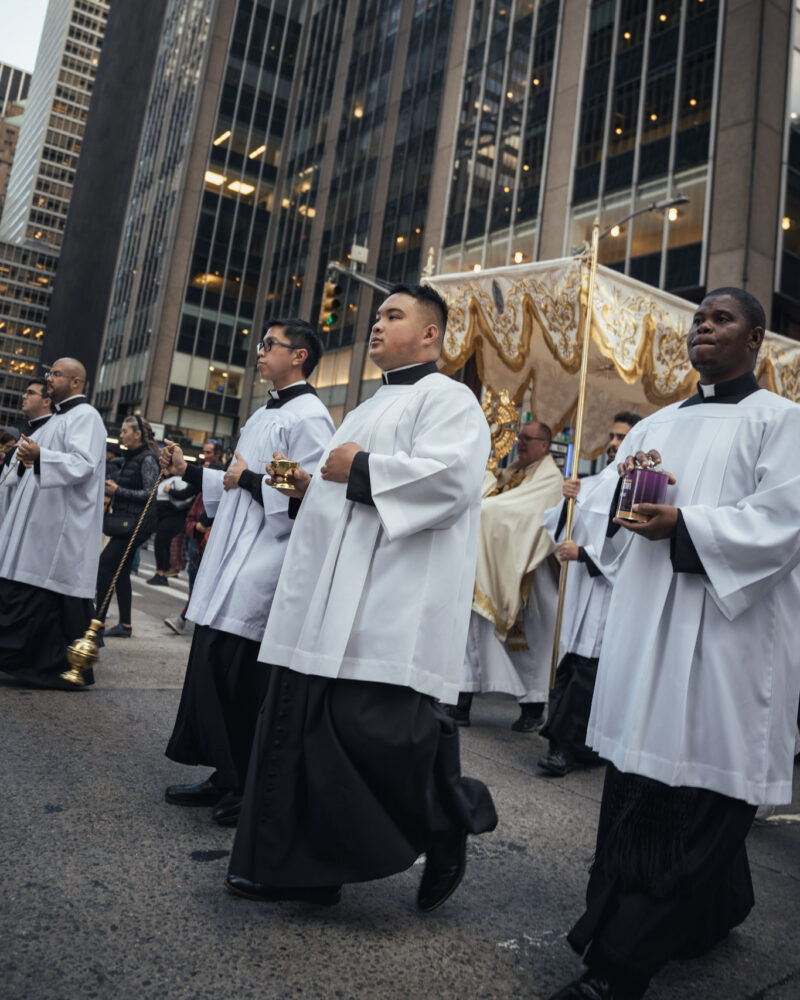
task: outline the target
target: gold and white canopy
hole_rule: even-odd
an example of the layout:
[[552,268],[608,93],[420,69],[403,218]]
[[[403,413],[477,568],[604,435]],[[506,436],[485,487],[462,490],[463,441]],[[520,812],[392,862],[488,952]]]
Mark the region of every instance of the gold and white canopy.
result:
[[[578,257],[426,278],[447,300],[450,311],[442,358],[444,373],[454,373],[475,353],[480,380],[496,396],[504,389],[519,404],[530,386],[533,415],[557,431],[570,423],[577,403],[583,321],[588,285],[588,259]],[[612,414],[624,408],[645,415],[666,404],[685,398],[694,391],[698,376],[689,364],[685,340],[696,305],[600,265],[596,274],[582,453],[586,457],[596,456],[605,446]],[[762,386],[800,403],[800,342],[768,332],[755,370]]]

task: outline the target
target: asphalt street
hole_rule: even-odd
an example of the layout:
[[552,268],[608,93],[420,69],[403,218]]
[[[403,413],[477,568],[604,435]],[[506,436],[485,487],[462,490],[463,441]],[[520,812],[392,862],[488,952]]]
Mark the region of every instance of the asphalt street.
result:
[[[26,690],[0,680],[0,755],[3,793],[0,814],[0,996],[5,1000],[156,1000],[230,1000],[296,998],[388,1000],[544,998],[578,973],[581,965],[564,938],[581,909],[602,787],[602,769],[576,772],[559,781],[541,776],[534,764],[546,741],[508,729],[517,713],[513,699],[493,696],[475,700],[472,728],[462,731],[462,770],[489,783],[501,820],[495,833],[470,840],[466,877],[456,894],[435,914],[419,916],[414,903],[421,866],[379,882],[345,887],[341,905],[325,910],[291,903],[261,904],[234,898],[222,889],[233,832],[213,825],[208,809],[182,809],[164,803],[165,785],[198,778],[206,773],[171,763],[163,753],[176,711],[191,637],[169,632],[162,619],[180,610],[188,592],[184,576],[166,588],[151,587],[152,553],[144,553],[142,571],[134,580],[134,637],[106,643],[93,689],[71,693]],[[796,782],[795,803],[754,827],[748,843],[758,904],[746,922],[707,958],[668,966],[650,988],[651,1000],[795,1000],[800,994],[800,949],[797,936],[800,888],[800,788]]]

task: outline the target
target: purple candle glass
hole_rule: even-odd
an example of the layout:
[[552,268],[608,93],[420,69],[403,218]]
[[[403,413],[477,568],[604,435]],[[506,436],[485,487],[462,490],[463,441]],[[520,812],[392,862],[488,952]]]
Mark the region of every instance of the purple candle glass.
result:
[[635,468],[625,475],[620,492],[617,513],[617,517],[641,523],[649,520],[648,516],[631,510],[635,504],[644,503],[660,504],[664,502],[669,477],[667,473],[653,469],[641,468]]

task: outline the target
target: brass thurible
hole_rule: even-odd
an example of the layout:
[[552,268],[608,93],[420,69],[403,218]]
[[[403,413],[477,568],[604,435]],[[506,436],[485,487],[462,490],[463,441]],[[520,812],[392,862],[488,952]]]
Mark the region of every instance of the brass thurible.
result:
[[83,673],[94,665],[98,659],[97,634],[103,628],[104,622],[98,619],[92,619],[89,627],[82,638],[74,640],[67,648],[66,655],[71,669],[61,674],[61,678],[77,686],[85,686]]
[[141,526],[159,487],[167,472],[162,469],[150,493],[106,594],[101,605],[82,638],[74,640],[67,648],[66,656],[71,668],[61,674],[60,678],[78,687],[85,686],[84,673],[93,666],[98,659],[97,635],[104,626],[106,615],[119,575],[137,537]]

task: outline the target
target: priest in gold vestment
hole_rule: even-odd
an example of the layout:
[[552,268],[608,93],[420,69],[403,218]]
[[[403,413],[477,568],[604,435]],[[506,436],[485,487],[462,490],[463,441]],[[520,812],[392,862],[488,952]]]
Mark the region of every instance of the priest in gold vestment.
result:
[[501,692],[514,695],[520,701],[521,715],[511,726],[518,732],[535,732],[543,723],[548,690],[549,668],[556,613],[558,578],[554,559],[549,558],[555,547],[543,527],[543,511],[560,501],[563,478],[549,451],[552,435],[548,426],[534,421],[520,428],[516,461],[496,477],[488,472],[484,482],[478,557],[471,618],[464,664],[464,677],[458,705],[449,709],[458,723],[468,724],[472,695],[477,692]]

